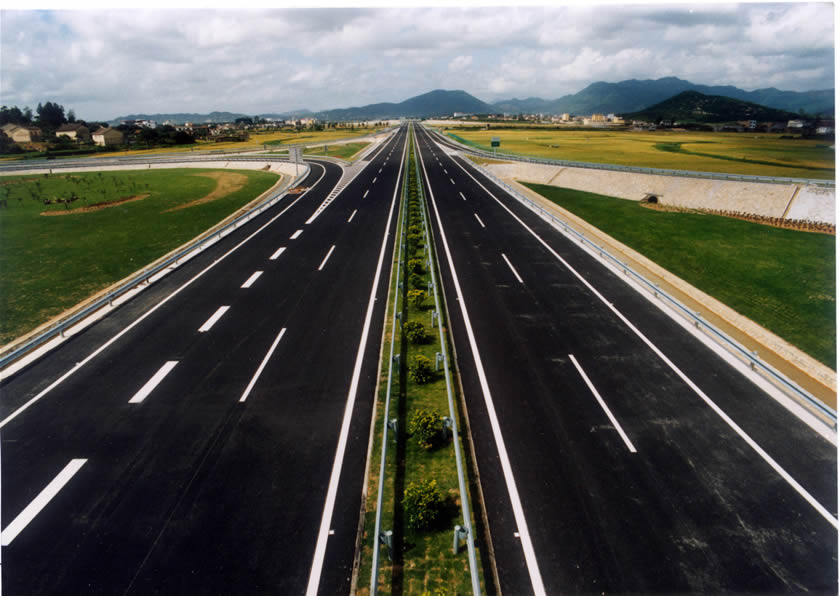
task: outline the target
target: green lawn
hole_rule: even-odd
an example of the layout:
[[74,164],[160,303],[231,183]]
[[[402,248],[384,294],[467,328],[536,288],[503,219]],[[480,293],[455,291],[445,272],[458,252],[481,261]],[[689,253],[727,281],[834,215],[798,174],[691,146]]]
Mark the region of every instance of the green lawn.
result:
[[[273,185],[278,180],[275,174],[259,171],[223,171],[244,177],[228,179],[230,193],[205,203],[174,211],[168,210],[204,197],[216,189],[217,180],[199,174],[212,171],[197,169],[168,169],[162,170],[36,175],[0,177],[0,200],[5,200],[6,207],[0,206],[0,271],[3,275],[0,296],[0,344],[5,344],[111,284],[127,276],[211,227]],[[98,210],[57,216],[43,216],[41,212],[76,210],[143,194],[148,197]],[[69,204],[54,201],[78,196]]]
[[308,148],[303,152],[307,155],[316,156],[328,156],[341,159],[348,160],[357,153],[370,144],[366,142],[356,142],[352,143],[327,145],[326,150],[324,145]]
[[833,369],[836,365],[836,319],[835,236],[788,230],[713,215],[656,211],[644,208],[639,203],[575,190],[525,183],[529,187],[623,243],[651,259],[669,271],[775,333]]

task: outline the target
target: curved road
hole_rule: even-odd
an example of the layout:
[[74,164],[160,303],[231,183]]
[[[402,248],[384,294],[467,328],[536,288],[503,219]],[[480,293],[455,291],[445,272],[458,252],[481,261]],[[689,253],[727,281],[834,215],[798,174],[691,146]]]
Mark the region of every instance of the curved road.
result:
[[[128,303],[0,385],[2,429],[2,564],[4,594],[260,594],[349,591],[391,255],[394,206],[405,133],[400,131],[375,152],[355,179],[334,197],[342,168],[316,160],[304,185],[312,188],[301,196],[287,195],[275,207],[220,241]],[[22,403],[41,395],[31,407],[16,415]]]

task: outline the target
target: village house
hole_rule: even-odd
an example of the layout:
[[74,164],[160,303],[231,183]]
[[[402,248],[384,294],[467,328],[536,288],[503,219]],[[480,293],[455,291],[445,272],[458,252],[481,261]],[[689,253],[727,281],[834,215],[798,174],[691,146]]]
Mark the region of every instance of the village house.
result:
[[94,144],[101,146],[111,146],[123,144],[123,133],[117,130],[109,127],[107,128],[100,128],[93,133],[92,137]]
[[2,126],[3,132],[16,143],[26,143],[41,141],[41,131],[39,128],[31,126],[23,126],[10,123]]
[[76,123],[69,123],[63,125],[56,130],[56,137],[61,137],[63,136],[73,140],[82,141],[89,141],[91,136],[89,129],[84,125]]

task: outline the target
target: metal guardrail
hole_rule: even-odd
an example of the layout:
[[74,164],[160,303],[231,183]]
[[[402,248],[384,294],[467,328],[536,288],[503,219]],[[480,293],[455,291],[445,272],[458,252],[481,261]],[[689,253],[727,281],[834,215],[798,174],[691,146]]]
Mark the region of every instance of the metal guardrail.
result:
[[420,197],[425,234],[425,241],[427,249],[427,258],[435,301],[435,308],[438,315],[437,319],[438,331],[447,390],[450,427],[453,437],[453,446],[455,455],[463,522],[463,527],[455,527],[455,549],[457,553],[458,540],[462,537],[466,540],[466,546],[468,553],[473,594],[477,596],[481,593],[477,562],[475,553],[474,534],[464,472],[451,377],[449,367],[449,357],[443,329],[443,321],[435,261],[432,250],[429,221],[427,213],[428,207],[423,188],[423,180],[420,175],[420,163],[416,155],[418,150],[416,140],[414,144],[415,162],[415,170],[417,178],[417,186]]
[[[400,278],[402,255],[405,245],[407,216],[408,208],[407,203],[409,160],[408,155],[404,167],[403,193],[402,197],[403,211],[399,233],[400,243],[395,290],[396,296],[392,321],[392,334],[385,404],[384,406],[382,444],[374,535],[370,589],[371,596],[377,595],[380,554],[380,544],[391,546],[391,533],[381,531],[381,520],[384,482],[389,430],[397,433],[396,420],[389,419],[393,366],[395,362],[394,349],[398,318],[397,314],[402,285]],[[447,390],[449,415],[447,427],[452,433],[455,455],[463,522],[464,526],[456,526],[454,539],[456,552],[459,541],[465,538],[467,546],[473,594],[477,596],[481,593],[474,542],[474,533],[472,525],[455,410],[454,399],[448,354],[443,329],[443,317],[439,313],[436,318]],[[437,279],[431,247],[431,239],[426,211],[427,205],[419,169],[419,160],[415,159],[415,168],[420,196],[425,234],[426,254],[435,301],[435,312],[442,313]],[[415,155],[417,150],[415,142],[414,149]]]
[[[382,509],[385,478],[385,472],[388,443],[388,431],[392,428],[396,436],[396,420],[390,421],[390,405],[392,388],[393,368],[395,361],[394,350],[397,334],[398,309],[402,293],[403,285],[400,279],[400,274],[406,238],[407,201],[406,199],[408,186],[404,178],[401,202],[401,212],[400,227],[397,233],[399,240],[396,280],[394,289],[395,297],[391,331],[390,353],[383,418],[382,444],[375,520],[371,575],[370,580],[370,596],[376,596],[378,587],[378,581],[380,550],[380,544],[384,544],[391,548],[391,534],[381,530]],[[406,177],[408,173],[408,161],[406,160],[404,170]]]
[[427,129],[459,150],[468,152],[482,157],[556,166],[571,167],[674,177],[684,177],[717,180],[776,184],[787,184],[807,185],[828,188],[835,188],[835,181],[831,180],[746,175],[682,170],[676,170],[617,165],[533,157],[521,155],[504,153],[494,153],[459,143],[455,139],[445,136],[435,129]]
[[566,234],[574,237],[627,274],[657,297],[663,299],[673,308],[693,322],[695,326],[704,330],[737,355],[748,362],[751,369],[759,371],[772,379],[790,394],[827,418],[833,429],[837,429],[837,412],[828,406],[759,358],[756,353],[750,351],[728,335],[703,319],[698,313],[692,311],[678,300],[637,272],[626,263],[618,259],[607,250],[593,242],[582,233],[569,226],[569,224],[533,201],[478,164],[474,164],[489,180],[558,228],[562,227]]
[[142,283],[147,281],[161,271],[178,262],[191,252],[202,249],[232,232],[242,224],[260,214],[271,207],[285,195],[288,189],[296,186],[309,174],[309,166],[304,165],[304,172],[283,189],[276,191],[264,201],[211,234],[196,240],[170,257],[126,281],[91,304],[42,332],[0,358],[0,371],[22,356],[58,335],[63,335],[68,329]]

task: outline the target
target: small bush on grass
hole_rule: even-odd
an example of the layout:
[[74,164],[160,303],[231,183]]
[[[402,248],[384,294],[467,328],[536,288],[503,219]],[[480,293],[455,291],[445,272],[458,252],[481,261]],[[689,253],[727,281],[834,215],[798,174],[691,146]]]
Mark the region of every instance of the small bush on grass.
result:
[[429,383],[433,379],[434,373],[432,362],[430,359],[420,354],[419,354],[414,357],[414,364],[409,367],[409,376],[414,383],[423,384]]
[[403,502],[409,527],[414,530],[427,530],[433,527],[435,523],[439,518],[444,508],[444,497],[438,488],[435,479],[423,482],[409,484],[405,491]]
[[422,229],[420,225],[415,224],[408,226],[408,234],[416,234],[421,235],[422,233]]
[[415,273],[411,273],[408,278],[409,286],[414,289],[424,290],[427,286],[426,283],[422,276]]
[[418,445],[425,449],[431,449],[436,441],[440,438],[442,429],[441,418],[436,412],[418,409],[413,414],[409,422],[409,431],[416,439]]
[[408,233],[406,237],[407,244],[409,253],[412,254],[416,251],[416,249],[423,245],[423,238],[421,234]]
[[425,271],[425,260],[417,258],[413,258],[408,260],[407,265],[407,270],[411,273],[419,274],[422,275]]
[[430,336],[427,332],[423,323],[416,321],[409,321],[403,325],[403,330],[410,343],[415,344],[423,344],[427,342]]
[[407,300],[410,305],[416,308],[421,308],[427,296],[427,292],[423,290],[419,289],[410,289],[407,293]]

